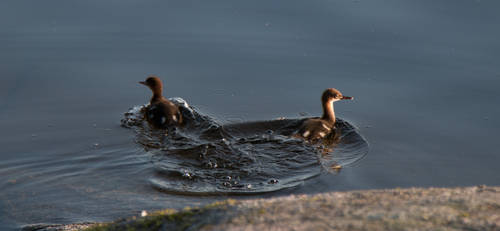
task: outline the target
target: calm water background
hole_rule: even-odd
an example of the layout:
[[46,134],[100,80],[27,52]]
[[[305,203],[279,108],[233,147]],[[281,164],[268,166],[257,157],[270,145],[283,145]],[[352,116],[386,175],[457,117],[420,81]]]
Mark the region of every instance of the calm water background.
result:
[[500,87],[500,2],[495,0],[383,0],[361,1],[334,0],[240,1],[130,1],[1,1],[0,11],[0,229],[39,222],[54,223],[109,220],[138,213],[141,209],[179,208],[225,198],[176,196],[154,191],[144,179],[150,172],[147,153],[133,141],[134,133],[119,126],[122,115],[130,106],[145,104],[151,93],[136,82],[153,73],[163,78],[167,97],[178,96],[222,121],[231,122],[271,119],[282,116],[298,117],[301,112],[313,116],[321,114],[319,95],[326,87],[335,87],[356,101],[336,103],[336,110],[339,116],[357,125],[370,144],[370,154],[357,165],[343,169],[339,175],[325,175],[308,181],[297,189],[255,196],[260,197],[345,190],[422,186],[465,186],[481,184],[498,185],[500,179],[498,142]]

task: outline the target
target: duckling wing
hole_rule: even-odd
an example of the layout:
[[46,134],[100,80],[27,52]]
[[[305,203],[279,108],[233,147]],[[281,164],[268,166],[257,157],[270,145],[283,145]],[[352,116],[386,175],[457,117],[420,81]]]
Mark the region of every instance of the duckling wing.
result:
[[311,140],[315,140],[323,138],[331,132],[331,127],[320,119],[309,119],[305,121],[304,122],[298,132],[298,135],[306,139]]
[[170,104],[167,102],[159,102],[151,105],[146,112],[146,117],[148,122],[156,128],[165,128],[171,125],[176,125],[182,123],[182,117],[176,105]]

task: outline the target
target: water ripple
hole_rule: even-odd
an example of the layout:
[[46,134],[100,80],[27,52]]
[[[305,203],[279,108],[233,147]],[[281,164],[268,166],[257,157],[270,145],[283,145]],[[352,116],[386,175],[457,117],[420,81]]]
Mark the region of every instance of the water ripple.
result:
[[184,127],[165,130],[153,130],[143,119],[143,110],[146,106],[137,106],[129,110],[122,121],[122,126],[136,130],[136,142],[144,147],[151,156],[154,173],[148,180],[152,187],[158,190],[175,194],[200,194],[204,195],[215,194],[241,194],[271,192],[300,185],[304,180],[317,176],[323,172],[332,172],[354,163],[364,157],[368,151],[367,143],[354,127],[342,119],[337,122],[337,132],[331,135],[320,143],[312,144],[300,139],[289,136],[296,131],[303,119],[288,119],[230,124],[223,124],[189,106],[183,99],[175,98],[171,100],[180,106],[182,114],[187,122]]

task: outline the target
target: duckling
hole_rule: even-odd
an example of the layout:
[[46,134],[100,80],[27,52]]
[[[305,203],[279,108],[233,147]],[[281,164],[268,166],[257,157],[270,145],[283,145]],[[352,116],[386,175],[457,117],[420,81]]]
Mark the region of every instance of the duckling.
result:
[[146,119],[153,128],[163,129],[173,125],[174,126],[178,126],[182,124],[183,120],[182,115],[179,110],[179,107],[164,97],[163,97],[162,93],[163,87],[162,82],[159,77],[154,76],[150,76],[144,81],[139,82],[139,83],[149,87],[153,94],[149,104],[145,110],[145,115]]
[[341,92],[333,88],[329,88],[324,91],[321,98],[323,110],[323,114],[321,118],[313,118],[307,119],[303,122],[298,131],[296,135],[310,141],[321,139],[332,132],[335,128],[335,124],[336,120],[333,103],[340,100],[351,100],[354,98],[347,96],[343,96]]

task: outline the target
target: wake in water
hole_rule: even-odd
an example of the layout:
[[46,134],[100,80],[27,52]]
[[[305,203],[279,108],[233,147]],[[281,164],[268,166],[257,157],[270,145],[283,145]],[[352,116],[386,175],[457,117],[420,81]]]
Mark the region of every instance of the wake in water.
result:
[[324,172],[338,171],[340,166],[345,167],[363,158],[368,153],[368,145],[361,135],[357,133],[356,129],[345,121],[338,120],[336,124],[336,131],[318,143],[313,144],[291,136],[300,126],[303,119],[287,119],[222,125],[210,117],[201,113],[189,105],[181,98],[172,98],[171,101],[178,105],[186,122],[184,127],[162,130],[152,129],[144,119],[144,106],[136,106],[125,113],[125,117],[122,121],[122,126],[133,129],[136,133],[136,142],[143,146],[145,150],[151,154],[151,161],[156,172],[149,180],[152,186],[159,190],[170,193],[183,194],[240,194],[270,192],[299,185],[305,180],[316,176]]

